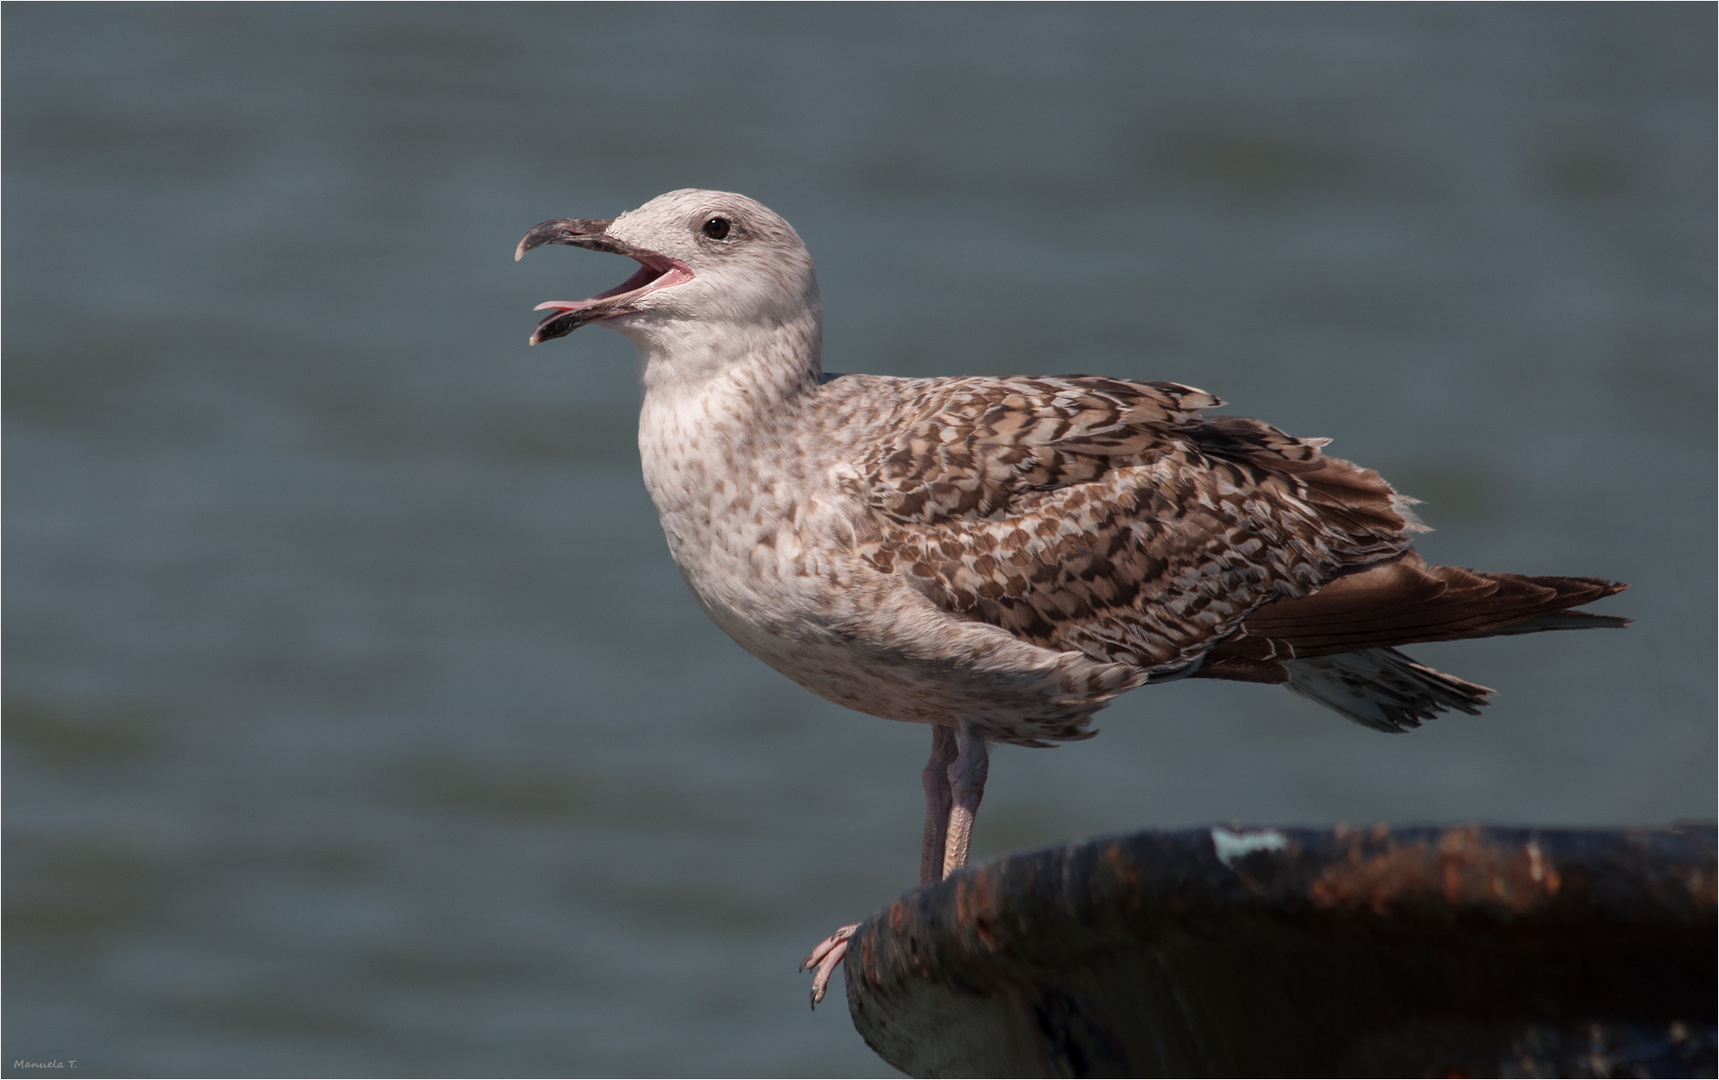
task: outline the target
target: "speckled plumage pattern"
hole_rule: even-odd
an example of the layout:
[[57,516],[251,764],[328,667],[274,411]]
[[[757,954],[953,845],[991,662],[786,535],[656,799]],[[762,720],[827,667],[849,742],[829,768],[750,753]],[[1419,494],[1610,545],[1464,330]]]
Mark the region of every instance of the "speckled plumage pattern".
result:
[[[1533,579],[1423,566],[1408,545],[1420,526],[1377,474],[1321,453],[1319,440],[1298,440],[1254,419],[1200,417],[1217,400],[1185,386],[1087,377],[907,380],[851,375],[820,382],[787,347],[768,364],[734,371],[691,404],[678,395],[647,396],[640,436],[646,476],[677,561],[710,616],[749,650],[815,692],[852,708],[893,719],[950,724],[972,719],[991,740],[1033,745],[1087,736],[1089,716],[1116,695],[1150,681],[1189,674],[1287,683],[1285,663],[1323,653],[1293,626],[1294,601],[1365,568],[1388,564],[1394,571],[1382,599],[1346,585],[1345,594],[1392,606],[1413,598],[1423,619],[1405,635],[1381,637],[1374,617],[1342,651],[1481,633],[1486,620],[1507,622],[1604,596],[1611,587],[1586,579]],[[1448,632],[1453,577],[1491,589],[1478,600],[1482,620]],[[1211,671],[1199,666],[1220,645]]]
[[[638,435],[644,474],[675,561],[705,612],[749,652],[828,700],[881,717],[943,726],[927,770],[926,877],[959,867],[986,770],[986,741],[1038,745],[1090,736],[1090,716],[1119,694],[1149,682],[1189,676],[1282,684],[1367,726],[1400,732],[1447,708],[1477,711],[1487,690],[1417,664],[1393,647],[1418,641],[1619,624],[1624,620],[1566,610],[1622,588],[1597,579],[1527,577],[1425,565],[1409,546],[1420,524],[1378,474],[1322,453],[1326,440],[1295,438],[1255,419],[1203,416],[1219,399],[1184,385],[1086,376],[912,379],[822,374],[819,300],[810,255],[788,223],[755,201],[731,193],[679,190],[612,220],[562,219],[538,225],[518,249],[559,242],[634,257],[643,269],[623,286],[585,302],[553,302],[532,343],[599,321],[628,335],[639,346],[644,398]],[[817,997],[846,944],[838,933],[815,953]]]
[[1260,422],[1242,419],[1202,421],[1197,410],[1220,402],[1181,385],[1068,376],[1055,379],[965,379],[922,382],[874,437],[865,457],[862,498],[878,519],[876,538],[861,547],[867,561],[885,574],[904,570],[907,581],[946,611],[990,623],[1040,647],[1076,651],[1159,675],[1187,668],[1263,602],[1310,593],[1342,568],[1397,554],[1406,546],[1410,526],[1377,475],[1320,455],[1317,442],[1294,439]]

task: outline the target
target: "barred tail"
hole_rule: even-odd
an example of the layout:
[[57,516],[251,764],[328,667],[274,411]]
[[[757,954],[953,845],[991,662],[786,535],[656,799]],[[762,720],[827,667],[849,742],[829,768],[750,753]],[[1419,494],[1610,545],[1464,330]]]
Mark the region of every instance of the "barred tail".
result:
[[1326,706],[1367,727],[1386,732],[1409,731],[1448,708],[1475,715],[1486,705],[1490,689],[1419,664],[1393,648],[1377,648],[1285,662],[1289,690]]

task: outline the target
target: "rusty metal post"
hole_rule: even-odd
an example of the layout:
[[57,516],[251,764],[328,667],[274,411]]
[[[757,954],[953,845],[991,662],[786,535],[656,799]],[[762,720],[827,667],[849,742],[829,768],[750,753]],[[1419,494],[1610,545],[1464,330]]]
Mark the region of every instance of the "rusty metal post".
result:
[[1714,1075],[1716,990],[1715,831],[1711,825],[1657,830],[1573,830],[1464,827],[1394,829],[1218,829],[1128,834],[1003,857],[910,893],[862,925],[849,948],[845,974],[850,1011],[857,1029],[886,1062],[913,1076],[1535,1076]]

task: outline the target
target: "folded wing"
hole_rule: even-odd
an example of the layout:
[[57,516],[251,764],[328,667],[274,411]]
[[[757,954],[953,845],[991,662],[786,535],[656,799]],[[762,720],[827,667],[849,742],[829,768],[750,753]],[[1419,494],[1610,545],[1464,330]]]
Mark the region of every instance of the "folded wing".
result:
[[1402,555],[1418,527],[1401,498],[1375,473],[1320,453],[1324,440],[1297,439],[1254,419],[1200,417],[1218,399],[1187,386],[1073,376],[1060,378],[960,379],[930,382],[861,467],[873,521],[862,551],[878,570],[902,574],[937,605],[957,616],[991,623],[1036,644],[1137,666],[1157,675],[1187,669],[1265,604],[1308,596],[1347,572]]

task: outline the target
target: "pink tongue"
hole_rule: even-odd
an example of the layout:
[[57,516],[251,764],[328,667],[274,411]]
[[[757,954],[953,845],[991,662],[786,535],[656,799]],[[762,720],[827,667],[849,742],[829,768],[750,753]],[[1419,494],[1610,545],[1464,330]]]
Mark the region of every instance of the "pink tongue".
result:
[[641,263],[639,269],[623,283],[586,300],[578,301],[549,301],[537,305],[534,310],[551,310],[572,311],[584,309],[603,301],[641,289],[668,276],[667,284],[678,284],[692,277],[682,264],[674,263],[665,271]]

